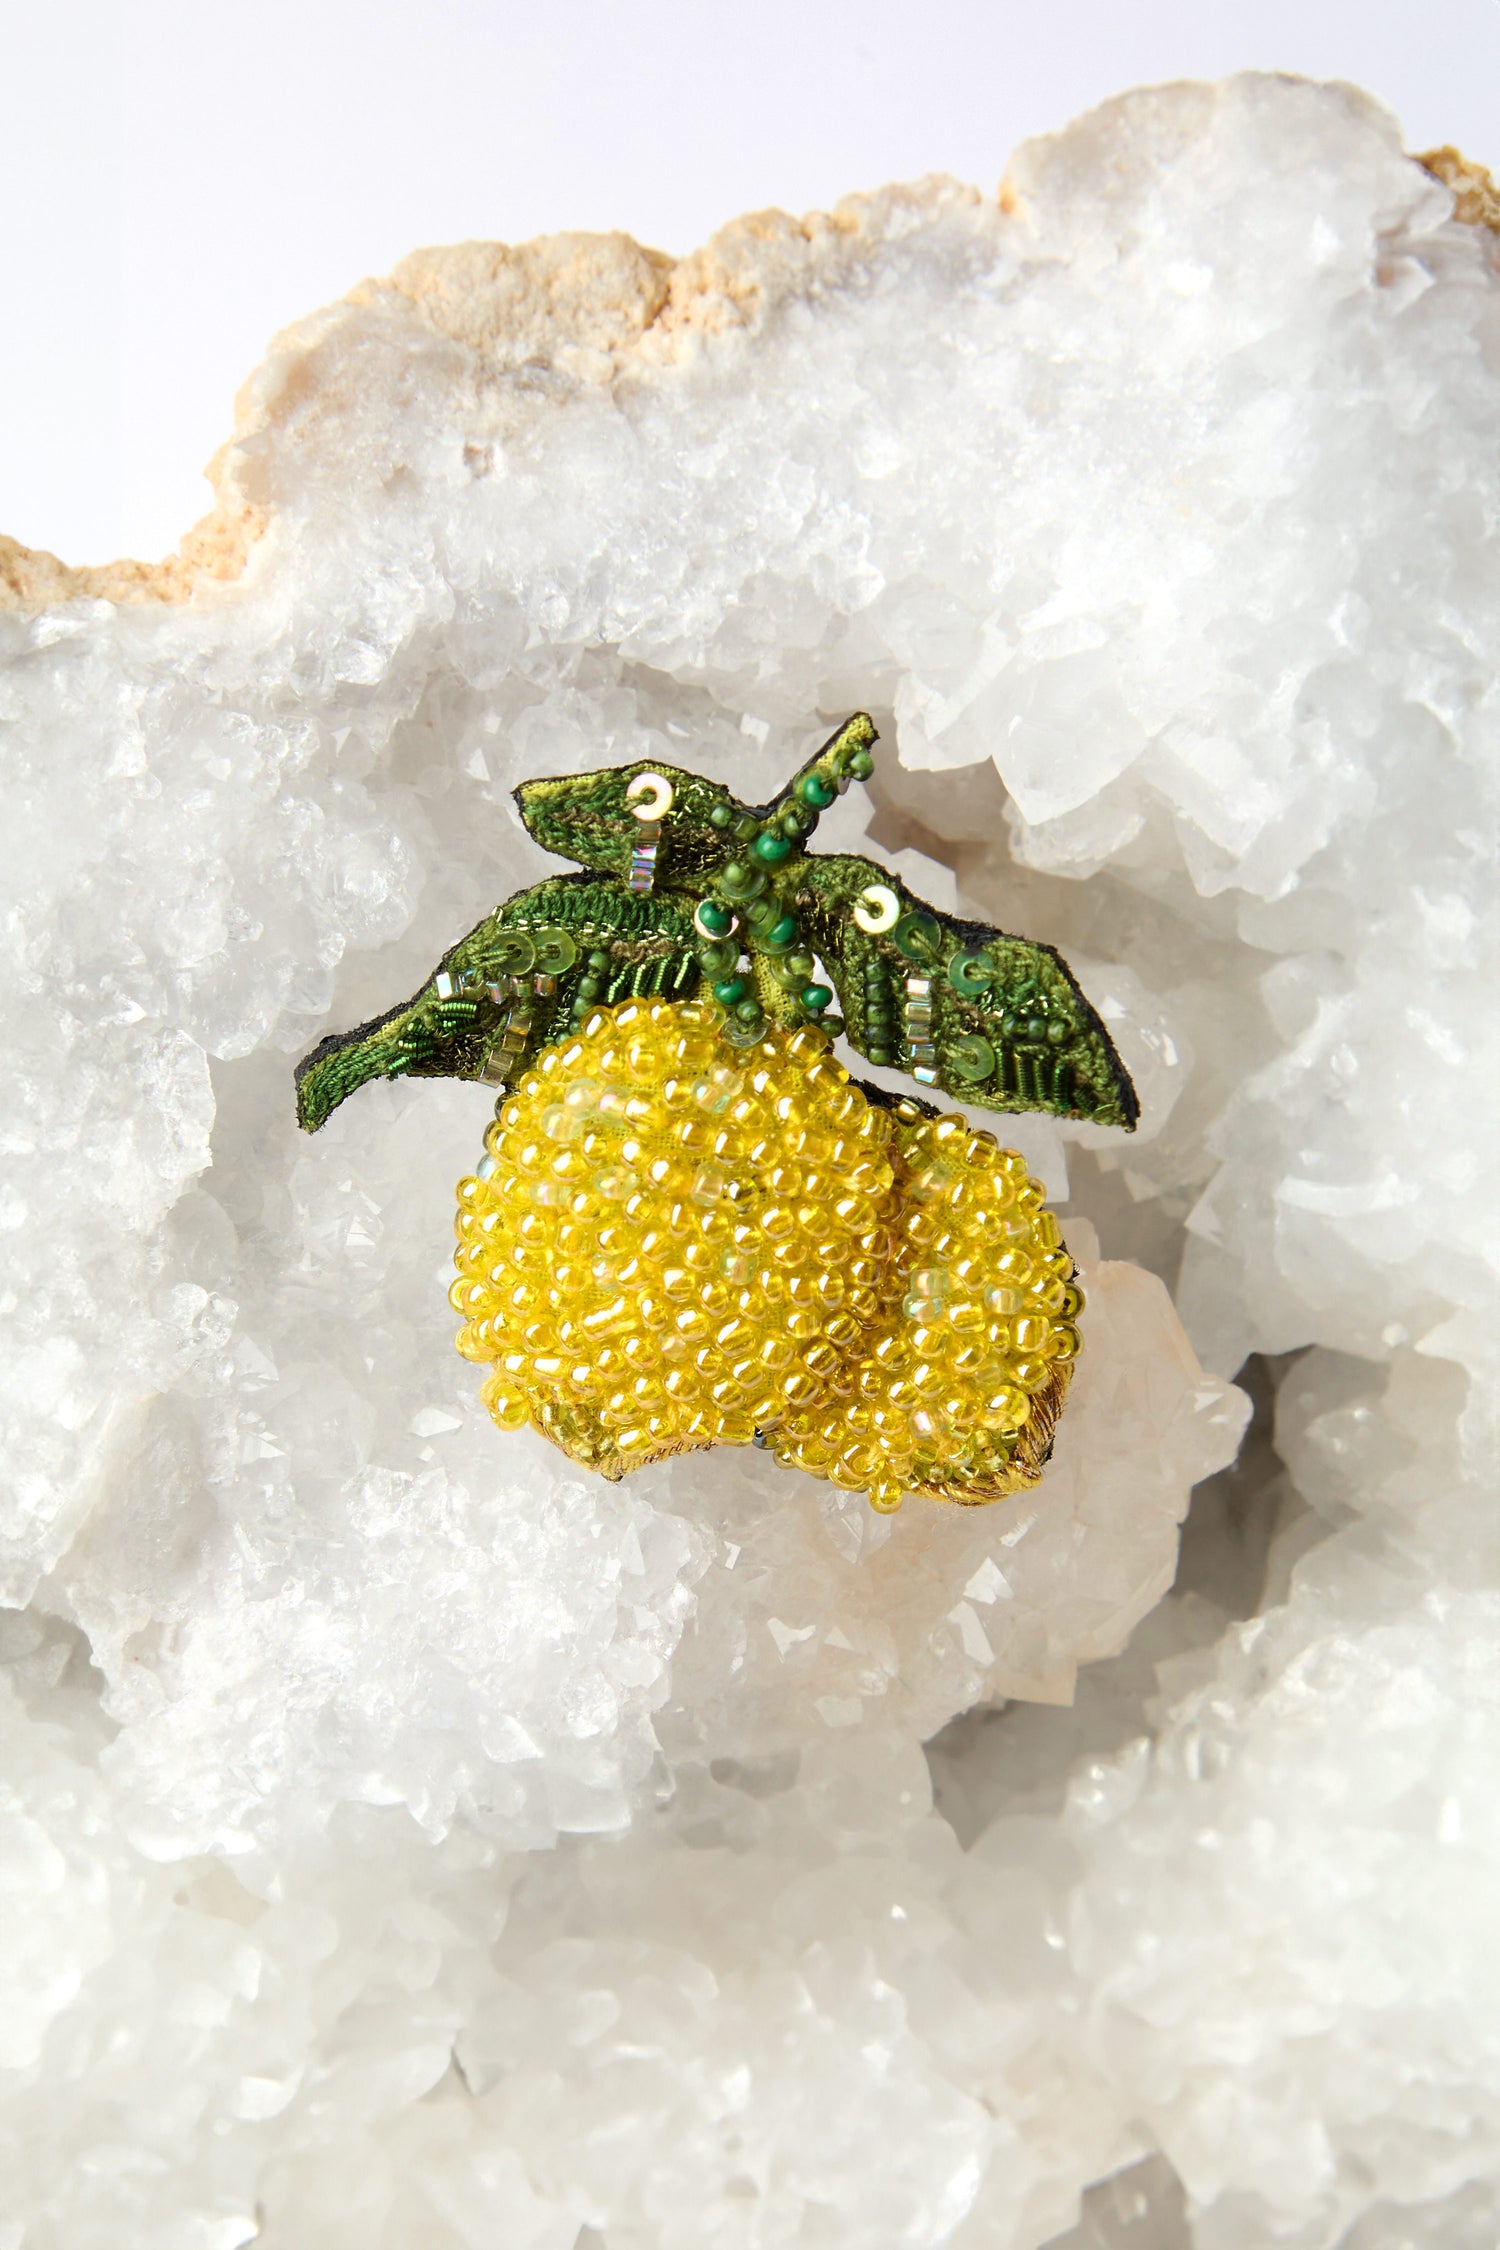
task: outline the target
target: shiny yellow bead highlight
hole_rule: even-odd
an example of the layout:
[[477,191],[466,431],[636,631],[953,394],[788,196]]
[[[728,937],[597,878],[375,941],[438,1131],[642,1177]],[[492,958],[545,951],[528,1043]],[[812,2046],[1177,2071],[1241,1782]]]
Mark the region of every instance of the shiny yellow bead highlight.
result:
[[1080,1343],[1074,1322],[1083,1302],[1056,1223],[1021,1158],[955,1115],[929,1117],[912,1101],[877,1107],[850,1079],[820,1028],[771,1028],[750,1048],[730,1045],[716,1003],[632,1003],[593,1014],[577,1034],[545,1051],[503,1104],[485,1140],[492,1171],[460,1182],[453,1308],[464,1317],[457,1348],[489,1369],[481,1396],[502,1429],[533,1425],[577,1461],[609,1477],[689,1448],[760,1442],[784,1462],[895,1510],[906,1493],[975,1505],[1038,1482]]

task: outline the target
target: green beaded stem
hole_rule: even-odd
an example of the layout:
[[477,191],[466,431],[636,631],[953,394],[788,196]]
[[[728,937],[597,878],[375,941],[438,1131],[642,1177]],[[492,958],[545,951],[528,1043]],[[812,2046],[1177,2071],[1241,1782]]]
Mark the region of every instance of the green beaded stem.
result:
[[[1041,1110],[1131,1129],[1139,1112],[1134,1091],[1110,1039],[1054,949],[938,913],[871,859],[806,849],[821,812],[873,770],[874,723],[862,712],[848,720],[767,806],[746,806],[705,777],[651,762],[525,783],[514,793],[524,825],[543,847],[578,863],[585,872],[549,878],[503,904],[448,953],[416,996],[350,1033],[329,1037],[297,1068],[298,1121],[315,1131],[347,1095],[374,1077],[449,1076],[508,1088],[538,1053],[602,1006],[631,997],[689,998],[706,984],[726,1011],[725,1036],[744,1045],[759,1039],[768,1024],[825,1023],[873,1064],[909,1071],[923,1086],[996,1111]],[[659,822],[649,892],[632,887],[632,857],[643,831],[627,791],[644,774],[669,783],[673,801]]]

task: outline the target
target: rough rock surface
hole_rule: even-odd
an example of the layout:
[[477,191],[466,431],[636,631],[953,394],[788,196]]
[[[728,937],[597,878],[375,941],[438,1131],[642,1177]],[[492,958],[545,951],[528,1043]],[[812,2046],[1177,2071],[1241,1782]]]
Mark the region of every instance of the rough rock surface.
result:
[[[1493,909],[1483,857],[1493,820],[1499,297],[1494,243],[1352,90],[1257,77],[1131,95],[1017,156],[998,200],[940,180],[855,200],[828,219],[745,221],[677,266],[620,238],[425,252],[284,339],[247,391],[197,561],[96,585],[15,553],[0,659],[9,789],[5,1600],[3,2155],[5,2250],[706,2250],[1031,2250],[1047,2238],[1155,2250],[1473,2250],[1493,2238],[1500,2153],[1493,1509]],[[1063,945],[1110,1022],[1144,1098],[1135,1140],[1028,1120],[1013,1135],[1058,1197],[1090,1290],[1085,1353],[1048,1480],[1024,1505],[882,1518],[751,1453],[684,1458],[609,1488],[484,1421],[444,1303],[453,1187],[489,1111],[475,1087],[372,1088],[309,1143],[291,1129],[291,1059],[411,987],[448,940],[539,869],[505,794],[524,775],[659,754],[754,788],[856,705],[886,738],[870,806],[845,798],[826,842],[870,840],[933,898]]]

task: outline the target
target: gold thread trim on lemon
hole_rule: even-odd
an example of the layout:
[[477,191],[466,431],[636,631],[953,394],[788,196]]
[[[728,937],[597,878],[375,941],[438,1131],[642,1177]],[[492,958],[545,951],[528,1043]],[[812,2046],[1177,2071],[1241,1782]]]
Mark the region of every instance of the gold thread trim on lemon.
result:
[[488,1162],[460,1184],[453,1308],[464,1316],[458,1349],[488,1370],[481,1396],[501,1428],[533,1425],[578,1462],[609,1477],[689,1449],[752,1443],[889,1511],[908,1493],[966,1504],[986,1503],[1039,1481],[1078,1348],[1079,1291],[1054,1218],[1020,1156],[955,1116],[934,1116],[916,1101],[884,1102],[851,1080],[821,1028],[768,1025],[753,1045],[730,1045],[721,1006],[698,1000],[634,1002],[593,1011],[575,1035],[545,1049],[505,1099],[487,1137]]

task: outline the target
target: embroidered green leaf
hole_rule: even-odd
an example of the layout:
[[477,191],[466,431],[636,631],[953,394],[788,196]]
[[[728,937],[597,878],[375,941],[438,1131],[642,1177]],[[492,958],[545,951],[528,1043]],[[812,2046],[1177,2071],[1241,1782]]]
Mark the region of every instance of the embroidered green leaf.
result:
[[1049,947],[943,914],[913,895],[894,873],[856,855],[819,855],[804,862],[805,889],[795,894],[798,909],[838,995],[848,1041],[866,1060],[909,1072],[920,1083],[974,1106],[1005,1112],[1041,1110],[1131,1129],[1139,1116],[1137,1098],[1106,1031],[1059,954]]
[[349,1093],[374,1076],[447,1075],[508,1087],[536,1054],[597,1006],[644,995],[683,999],[708,983],[725,1011],[725,1036],[749,1046],[770,1022],[841,1024],[826,1012],[836,995],[851,1044],[873,1064],[903,1069],[923,1085],[993,1111],[1040,1110],[1133,1128],[1139,1105],[1112,1042],[1054,949],[936,912],[871,859],[810,852],[807,841],[837,795],[872,772],[873,722],[858,712],[764,805],[744,805],[721,786],[677,767],[642,760],[589,774],[532,780],[514,792],[523,822],[537,841],[585,870],[544,881],[502,905],[453,949],[413,1000],[349,1034],[327,1038],[298,1070],[298,1119],[314,1131]]
[[298,1118],[305,1130],[316,1131],[347,1096],[375,1077],[439,1076],[483,1081],[502,1089],[515,1081],[542,1048],[566,1034],[591,1007],[643,996],[689,997],[700,981],[691,918],[669,897],[638,898],[586,875],[552,877],[506,902],[449,951],[416,996],[371,1022],[322,1041],[296,1071]]

